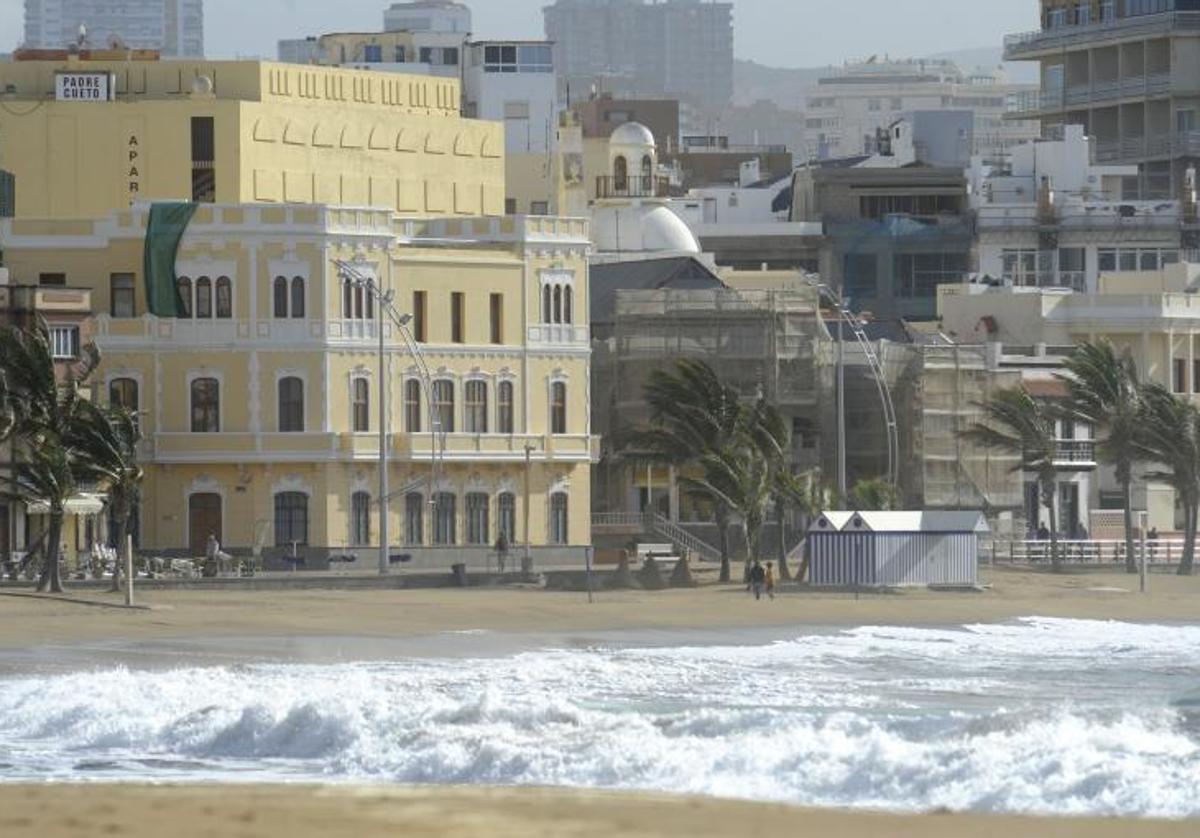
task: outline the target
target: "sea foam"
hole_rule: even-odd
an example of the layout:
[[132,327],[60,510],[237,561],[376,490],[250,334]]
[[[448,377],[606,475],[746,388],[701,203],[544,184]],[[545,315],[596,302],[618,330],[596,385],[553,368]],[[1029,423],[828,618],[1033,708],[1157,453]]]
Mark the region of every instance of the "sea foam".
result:
[[39,779],[372,780],[408,783],[534,784],[685,792],[826,806],[1200,817],[1200,743],[1176,701],[1200,688],[1200,627],[1032,619],[1010,624],[938,629],[868,627],[753,646],[549,649],[496,658],[423,659],[325,665],[272,664],[151,671],[120,669],[0,680],[0,781]]

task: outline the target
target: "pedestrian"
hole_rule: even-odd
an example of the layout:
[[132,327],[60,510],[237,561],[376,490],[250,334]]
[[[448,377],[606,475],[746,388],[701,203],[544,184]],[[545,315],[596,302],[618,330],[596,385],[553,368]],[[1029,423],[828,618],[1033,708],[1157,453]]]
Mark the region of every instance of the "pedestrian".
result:
[[507,556],[509,551],[509,544],[507,534],[502,530],[499,535],[495,544],[495,548],[497,555],[499,574],[505,574]]
[[759,561],[755,560],[751,569],[750,578],[751,588],[756,600],[760,600],[763,592],[766,576],[764,569]]
[[773,600],[775,596],[776,580],[775,573],[772,562],[767,562],[765,572],[765,588],[769,599]]

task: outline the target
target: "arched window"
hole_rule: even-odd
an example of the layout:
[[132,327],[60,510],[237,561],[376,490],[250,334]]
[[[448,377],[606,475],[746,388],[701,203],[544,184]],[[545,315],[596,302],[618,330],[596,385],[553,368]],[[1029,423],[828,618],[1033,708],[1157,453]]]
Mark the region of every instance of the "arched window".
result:
[[435,508],[434,545],[453,545],[457,543],[456,522],[456,495],[446,492],[440,492],[435,495]]
[[551,387],[551,433],[556,435],[567,434],[567,388],[564,382],[554,382]]
[[516,496],[510,492],[500,493],[497,500],[498,536],[503,534],[510,545],[514,544],[516,539]]
[[418,546],[423,545],[424,500],[423,495],[418,492],[409,492],[405,497],[405,545]]
[[286,278],[282,276],[276,276],[273,282],[273,314],[275,318],[287,318],[288,314],[288,282]]
[[343,281],[342,288],[342,315],[343,319],[351,319],[353,316],[353,297],[354,289],[352,285],[349,281]]
[[562,323],[562,287],[556,284],[553,288],[553,323]]
[[552,317],[552,289],[550,285],[543,286],[542,313],[542,322],[548,324],[553,322]]
[[275,495],[274,502],[274,515],[275,545],[281,547],[290,547],[294,544],[304,546],[308,544],[308,496],[300,492],[282,492]]
[[618,193],[625,192],[628,188],[628,165],[625,156],[617,156],[614,161],[613,182],[614,191]]
[[652,159],[648,154],[642,157],[641,166],[641,174],[644,179],[644,184],[648,187],[654,174],[653,169],[653,163]]
[[113,378],[109,384],[109,402],[111,406],[134,412],[138,412],[138,403],[139,397],[137,380],[130,378]]
[[353,493],[351,500],[351,545],[356,546],[370,545],[370,514],[371,498],[368,492],[360,491]]
[[216,280],[216,318],[227,319],[232,318],[232,289],[230,277],[222,276]]
[[468,493],[466,497],[467,529],[467,543],[471,545],[490,545],[489,534],[489,496],[484,493]]
[[291,284],[291,318],[301,319],[305,317],[305,282],[303,278],[297,276],[292,279]]
[[433,408],[439,424],[437,429],[442,433],[453,433],[455,429],[454,418],[454,385],[452,381],[446,380],[433,381],[432,389],[433,393]]
[[405,384],[404,392],[405,424],[407,432],[411,434],[420,433],[422,428],[421,383],[418,379],[410,379]]
[[486,381],[467,381],[465,386],[464,399],[464,431],[468,433],[488,433],[487,415],[488,411]]
[[550,496],[550,523],[549,540],[551,544],[560,545],[565,545],[569,543],[568,494],[561,492],[556,492]]
[[215,433],[220,431],[219,410],[219,381],[214,378],[198,378],[193,380],[190,387],[191,405],[191,432],[196,433]]
[[514,433],[513,383],[508,381],[501,381],[497,389],[497,401],[498,405],[497,420],[497,431],[502,434],[510,434]]
[[369,415],[369,383],[367,379],[359,377],[354,379],[352,383],[352,431],[361,433],[368,432],[370,428]]
[[195,289],[196,300],[195,301],[195,317],[199,319],[212,319],[212,283],[209,277],[205,276],[201,276],[196,280]]
[[177,292],[181,305],[181,317],[186,318],[192,317],[192,283],[189,277],[184,276],[177,278]]
[[283,432],[302,432],[304,428],[304,403],[303,382],[299,377],[284,377],[278,381],[278,431]]
[[563,323],[569,324],[573,323],[573,288],[569,285],[565,285],[563,291]]
[[353,290],[354,310],[353,318],[362,320],[364,317],[364,289],[360,286],[355,286]]

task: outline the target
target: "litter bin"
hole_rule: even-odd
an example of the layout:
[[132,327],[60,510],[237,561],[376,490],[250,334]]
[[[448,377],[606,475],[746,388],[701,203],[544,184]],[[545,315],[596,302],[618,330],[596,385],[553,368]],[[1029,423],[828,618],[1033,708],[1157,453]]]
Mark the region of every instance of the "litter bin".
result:
[[452,565],[452,574],[455,584],[460,587],[467,587],[467,572],[465,563],[456,563]]

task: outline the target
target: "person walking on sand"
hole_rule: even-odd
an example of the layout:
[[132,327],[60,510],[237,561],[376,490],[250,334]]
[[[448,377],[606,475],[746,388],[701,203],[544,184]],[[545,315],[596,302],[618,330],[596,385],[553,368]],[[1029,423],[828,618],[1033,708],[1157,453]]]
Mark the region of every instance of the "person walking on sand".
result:
[[762,595],[766,577],[765,571],[759,561],[755,560],[751,569],[750,578],[751,588],[756,600],[760,600]]
[[767,562],[764,577],[765,589],[769,599],[774,600],[775,596],[776,580],[775,574],[772,562]]

